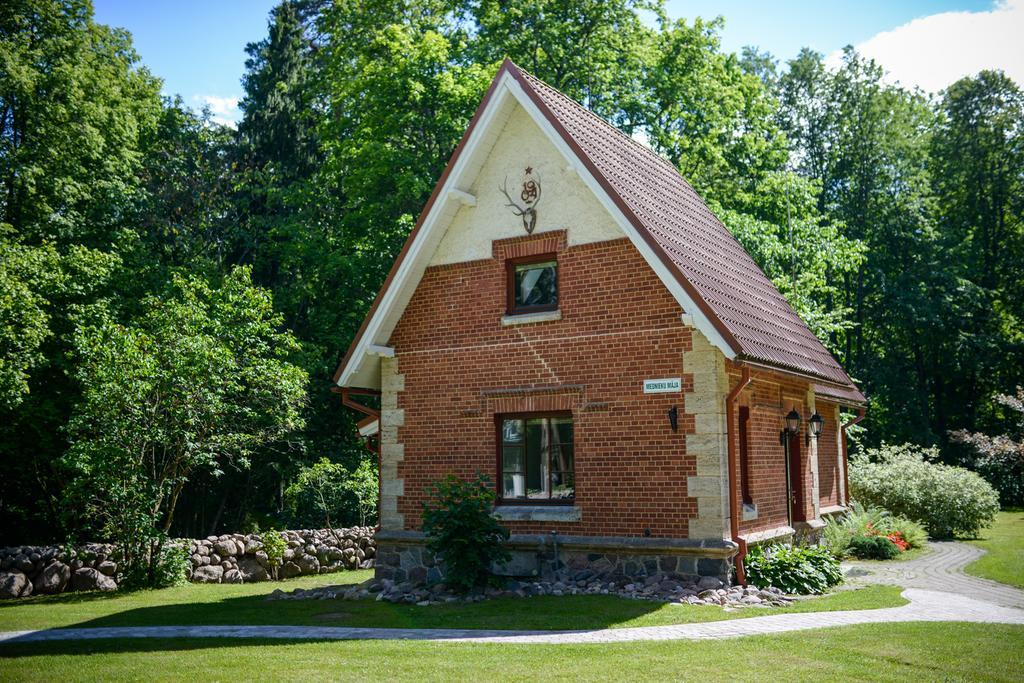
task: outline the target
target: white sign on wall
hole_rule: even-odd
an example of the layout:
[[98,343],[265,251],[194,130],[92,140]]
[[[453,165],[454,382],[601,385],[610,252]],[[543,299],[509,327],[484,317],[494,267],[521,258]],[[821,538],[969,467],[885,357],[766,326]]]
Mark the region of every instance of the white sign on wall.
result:
[[665,378],[661,379],[654,379],[644,380],[643,385],[643,390],[645,394],[658,393],[672,393],[681,392],[681,378]]

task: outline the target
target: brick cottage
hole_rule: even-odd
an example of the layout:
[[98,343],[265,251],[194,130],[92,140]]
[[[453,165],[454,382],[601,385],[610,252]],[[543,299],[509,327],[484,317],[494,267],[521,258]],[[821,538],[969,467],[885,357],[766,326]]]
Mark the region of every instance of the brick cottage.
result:
[[544,574],[556,567],[640,576],[656,572],[717,577],[743,581],[742,558],[748,544],[813,532],[847,503],[845,446],[839,407],[861,408],[864,396],[739,244],[670,163],[507,60],[485,96],[334,378],[345,404],[364,413],[359,432],[379,449],[381,483],[378,576],[402,580],[438,576],[424,548],[419,518],[429,484],[451,472],[468,480],[481,471],[496,483],[496,513],[512,532],[513,561],[502,571],[522,575]]

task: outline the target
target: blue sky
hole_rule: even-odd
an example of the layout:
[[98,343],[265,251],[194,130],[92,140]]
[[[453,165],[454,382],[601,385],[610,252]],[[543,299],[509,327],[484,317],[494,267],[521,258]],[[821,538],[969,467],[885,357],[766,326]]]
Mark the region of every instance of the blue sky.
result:
[[[857,2],[717,0],[668,0],[667,11],[672,18],[725,16],[724,49],[735,52],[745,45],[756,45],[785,60],[805,45],[829,56],[848,44],[856,45],[892,71],[894,80],[932,90],[945,86],[954,78],[994,64],[1012,73],[1024,63],[1024,48],[1020,47],[1024,0],[861,0]],[[276,0],[94,0],[97,21],[130,30],[143,62],[165,82],[165,93],[181,95],[190,106],[210,105],[218,119],[229,121],[238,117],[234,102],[243,93],[239,81],[244,69],[246,43],[261,39],[266,33],[268,13]]]

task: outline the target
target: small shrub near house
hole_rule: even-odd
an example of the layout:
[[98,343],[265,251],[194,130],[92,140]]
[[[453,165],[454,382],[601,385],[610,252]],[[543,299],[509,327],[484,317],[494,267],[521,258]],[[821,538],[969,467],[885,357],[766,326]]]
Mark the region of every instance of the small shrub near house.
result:
[[895,514],[920,522],[931,536],[936,538],[973,537],[993,522],[999,509],[998,496],[992,486],[977,474],[968,470],[934,462],[938,455],[937,448],[926,449],[910,444],[898,445],[885,445],[877,449],[870,449],[862,456],[852,459],[849,472],[851,495],[865,505],[881,507]]
[[491,564],[507,562],[511,557],[504,545],[511,534],[491,515],[495,495],[486,477],[480,474],[475,481],[467,482],[451,474],[431,486],[430,500],[423,505],[423,530],[428,539],[427,548],[443,561],[445,569],[445,584],[460,593],[487,585],[492,576]]
[[819,594],[842,582],[843,578],[838,559],[824,546],[795,546],[784,544],[776,544],[764,546],[756,546],[748,553],[744,564],[748,582],[760,588],[773,586],[787,593],[804,594]]
[[890,559],[909,549],[922,547],[926,541],[927,533],[922,525],[879,508],[865,508],[854,501],[849,512],[840,517],[830,520],[824,532],[825,543],[832,553],[839,558],[850,556],[862,559]]

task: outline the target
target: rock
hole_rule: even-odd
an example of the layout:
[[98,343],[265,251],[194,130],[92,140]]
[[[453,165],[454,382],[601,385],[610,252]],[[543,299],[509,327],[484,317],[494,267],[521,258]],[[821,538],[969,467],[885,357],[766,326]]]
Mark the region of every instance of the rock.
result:
[[297,562],[302,574],[314,574],[318,573],[320,564],[316,556],[311,554],[307,554],[299,557]]
[[113,577],[116,573],[117,569],[117,564],[110,560],[104,560],[97,565],[97,570],[107,576]]
[[715,577],[709,576],[702,576],[696,585],[699,591],[720,589],[723,585],[722,581]]
[[301,575],[302,571],[298,564],[290,561],[284,563],[281,569],[281,576],[284,578],[290,578]]
[[71,570],[69,566],[60,562],[53,562],[46,567],[33,582],[33,592],[39,594],[56,594],[64,591],[71,577]]
[[222,581],[223,583],[236,584],[243,583],[243,577],[241,573],[238,569],[230,569],[224,573]]
[[265,581],[270,578],[266,568],[255,558],[247,556],[239,559],[238,566],[242,577],[245,582],[254,582]]
[[224,558],[238,554],[238,549],[233,539],[226,539],[224,540],[219,540],[213,544],[213,551],[222,558]]
[[93,568],[84,567],[74,571],[71,577],[71,589],[74,591],[89,591],[93,590],[108,591],[113,591],[117,589],[117,584],[113,579],[105,575]]
[[214,565],[209,565],[203,566],[196,568],[193,572],[192,581],[198,583],[219,583],[224,575],[224,569],[219,565]]
[[7,571],[0,574],[0,599],[10,599],[31,596],[34,587],[25,574],[19,571]]

